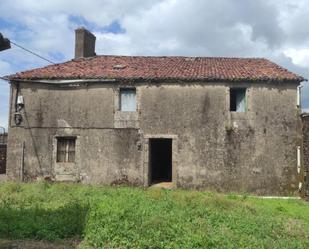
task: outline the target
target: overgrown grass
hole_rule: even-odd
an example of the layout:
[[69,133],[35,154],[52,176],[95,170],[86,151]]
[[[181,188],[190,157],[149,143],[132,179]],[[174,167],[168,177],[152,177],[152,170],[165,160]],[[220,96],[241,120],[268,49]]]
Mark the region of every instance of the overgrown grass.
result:
[[6,183],[0,185],[0,237],[11,239],[22,239],[55,240],[76,237],[84,239],[83,245],[89,245],[95,248],[216,248],[309,248],[309,205],[301,200],[270,200],[231,195],[226,196],[205,192],[174,190],[146,189],[121,187],[117,188],[84,186],[75,184],[58,184],[38,183],[28,184]]

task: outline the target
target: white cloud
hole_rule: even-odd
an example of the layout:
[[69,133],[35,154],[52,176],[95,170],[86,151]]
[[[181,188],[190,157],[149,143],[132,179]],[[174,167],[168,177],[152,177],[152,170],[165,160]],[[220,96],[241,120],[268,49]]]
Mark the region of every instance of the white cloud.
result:
[[292,62],[297,65],[306,67],[305,66],[309,65],[309,46],[308,48],[300,49],[291,48],[285,51],[284,54],[292,59]]

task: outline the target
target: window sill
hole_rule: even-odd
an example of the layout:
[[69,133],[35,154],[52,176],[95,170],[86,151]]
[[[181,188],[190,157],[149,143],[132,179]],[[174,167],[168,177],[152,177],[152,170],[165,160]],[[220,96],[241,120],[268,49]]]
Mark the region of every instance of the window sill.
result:
[[238,112],[230,111],[231,118],[234,119],[248,119],[249,117],[249,113],[247,112]]
[[55,180],[61,182],[74,182],[78,181],[78,179],[77,175],[73,174],[56,174],[55,176]]
[[71,164],[75,164],[75,162],[60,162],[56,161],[57,164],[63,164],[67,165]]

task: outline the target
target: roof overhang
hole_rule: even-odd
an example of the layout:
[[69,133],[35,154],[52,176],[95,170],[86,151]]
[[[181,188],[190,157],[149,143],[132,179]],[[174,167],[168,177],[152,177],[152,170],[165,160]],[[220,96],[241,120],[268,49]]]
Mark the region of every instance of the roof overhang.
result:
[[44,84],[61,85],[76,84],[85,83],[99,83],[106,82],[106,83],[110,82],[114,82],[117,80],[115,79],[53,79],[55,80],[51,79],[4,79],[12,83],[13,82],[34,83]]

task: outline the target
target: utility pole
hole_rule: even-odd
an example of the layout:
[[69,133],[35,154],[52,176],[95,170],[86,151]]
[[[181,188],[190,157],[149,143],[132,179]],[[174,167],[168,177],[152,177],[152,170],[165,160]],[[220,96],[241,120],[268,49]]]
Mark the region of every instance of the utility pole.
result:
[[3,37],[3,36],[0,32],[0,51],[6,50],[11,48],[10,41],[9,39]]

